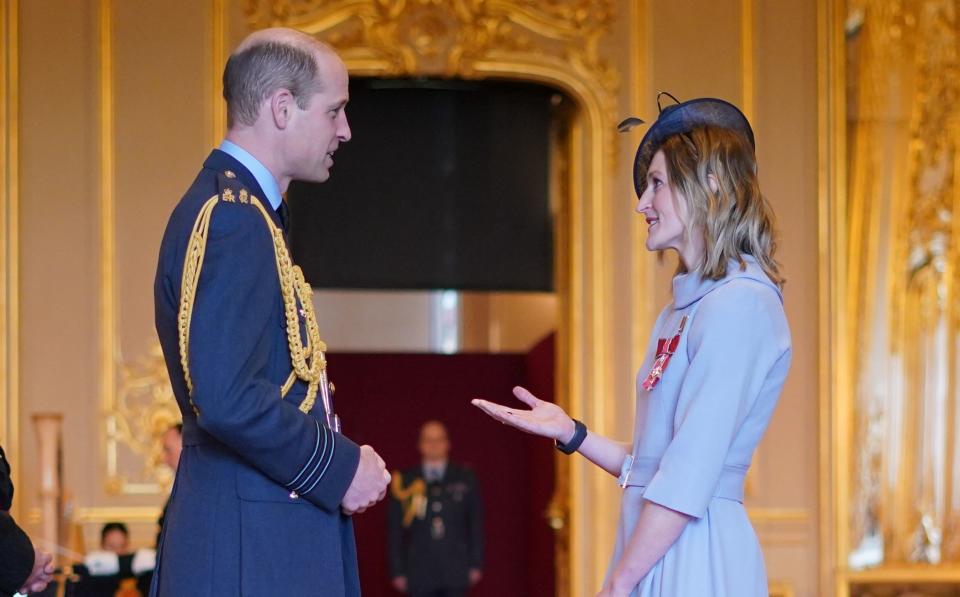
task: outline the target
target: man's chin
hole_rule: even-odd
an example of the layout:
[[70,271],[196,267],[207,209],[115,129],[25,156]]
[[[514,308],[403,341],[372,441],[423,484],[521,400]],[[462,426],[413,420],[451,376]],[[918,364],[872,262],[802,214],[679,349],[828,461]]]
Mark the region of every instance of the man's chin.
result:
[[330,179],[330,174],[329,170],[324,170],[318,173],[300,177],[295,179],[302,182],[311,183],[323,183]]

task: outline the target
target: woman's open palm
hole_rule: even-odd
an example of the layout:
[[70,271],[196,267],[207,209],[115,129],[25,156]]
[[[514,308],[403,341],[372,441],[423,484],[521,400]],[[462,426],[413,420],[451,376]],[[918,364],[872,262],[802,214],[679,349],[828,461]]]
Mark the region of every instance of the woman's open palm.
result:
[[514,395],[531,409],[519,409],[508,407],[481,399],[473,399],[472,403],[493,418],[503,423],[529,433],[557,440],[563,443],[571,439],[574,431],[574,423],[562,408],[553,403],[538,399],[523,387],[518,386],[513,389]]

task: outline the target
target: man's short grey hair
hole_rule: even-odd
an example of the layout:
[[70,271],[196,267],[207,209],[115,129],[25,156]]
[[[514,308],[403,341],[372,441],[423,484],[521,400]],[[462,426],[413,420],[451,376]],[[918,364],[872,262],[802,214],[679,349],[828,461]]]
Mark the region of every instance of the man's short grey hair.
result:
[[271,41],[254,45],[230,56],[223,73],[223,94],[227,104],[228,128],[237,125],[252,126],[257,120],[262,102],[279,89],[288,89],[301,109],[307,108],[312,95],[320,90],[321,85],[318,79],[318,67],[315,55],[307,49],[286,43]]

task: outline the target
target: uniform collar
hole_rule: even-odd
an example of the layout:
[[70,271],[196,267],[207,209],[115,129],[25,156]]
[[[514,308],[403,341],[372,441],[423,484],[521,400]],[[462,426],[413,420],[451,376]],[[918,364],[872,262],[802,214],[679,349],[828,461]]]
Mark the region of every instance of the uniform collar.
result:
[[673,280],[673,296],[675,309],[684,309],[715,289],[728,283],[733,280],[743,278],[755,280],[775,290],[782,304],[783,300],[781,290],[770,279],[759,265],[753,256],[743,254],[742,258],[745,263],[745,268],[736,260],[732,260],[728,263],[726,276],[720,280],[704,279],[699,272],[689,272],[675,276]]
[[274,210],[278,210],[282,201],[282,197],[276,179],[265,166],[250,153],[238,145],[228,140],[224,139],[219,147],[220,151],[226,153],[241,163],[255,179],[258,185]]
[[[428,477],[432,477],[438,481],[444,478],[448,463],[449,462],[445,461],[441,463],[433,463],[429,464],[425,462],[422,465],[422,470],[425,478]],[[434,473],[433,475],[427,474],[432,472]]]
[[[214,149],[206,159],[203,166],[205,169],[212,170],[219,173],[232,172],[243,186],[248,189],[253,196],[259,199],[266,197],[264,192],[258,181],[248,169],[244,165],[231,155],[218,149]],[[271,208],[269,211],[274,222],[279,227],[284,227],[277,211]]]

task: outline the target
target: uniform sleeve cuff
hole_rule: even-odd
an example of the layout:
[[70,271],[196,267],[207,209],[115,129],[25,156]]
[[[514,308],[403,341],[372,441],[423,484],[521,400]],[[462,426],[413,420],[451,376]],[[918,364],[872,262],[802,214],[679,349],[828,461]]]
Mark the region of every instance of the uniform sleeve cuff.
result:
[[353,479],[359,463],[360,449],[354,442],[322,425],[315,420],[316,436],[312,453],[293,480],[285,485],[288,489],[329,511],[337,511],[345,493]]

